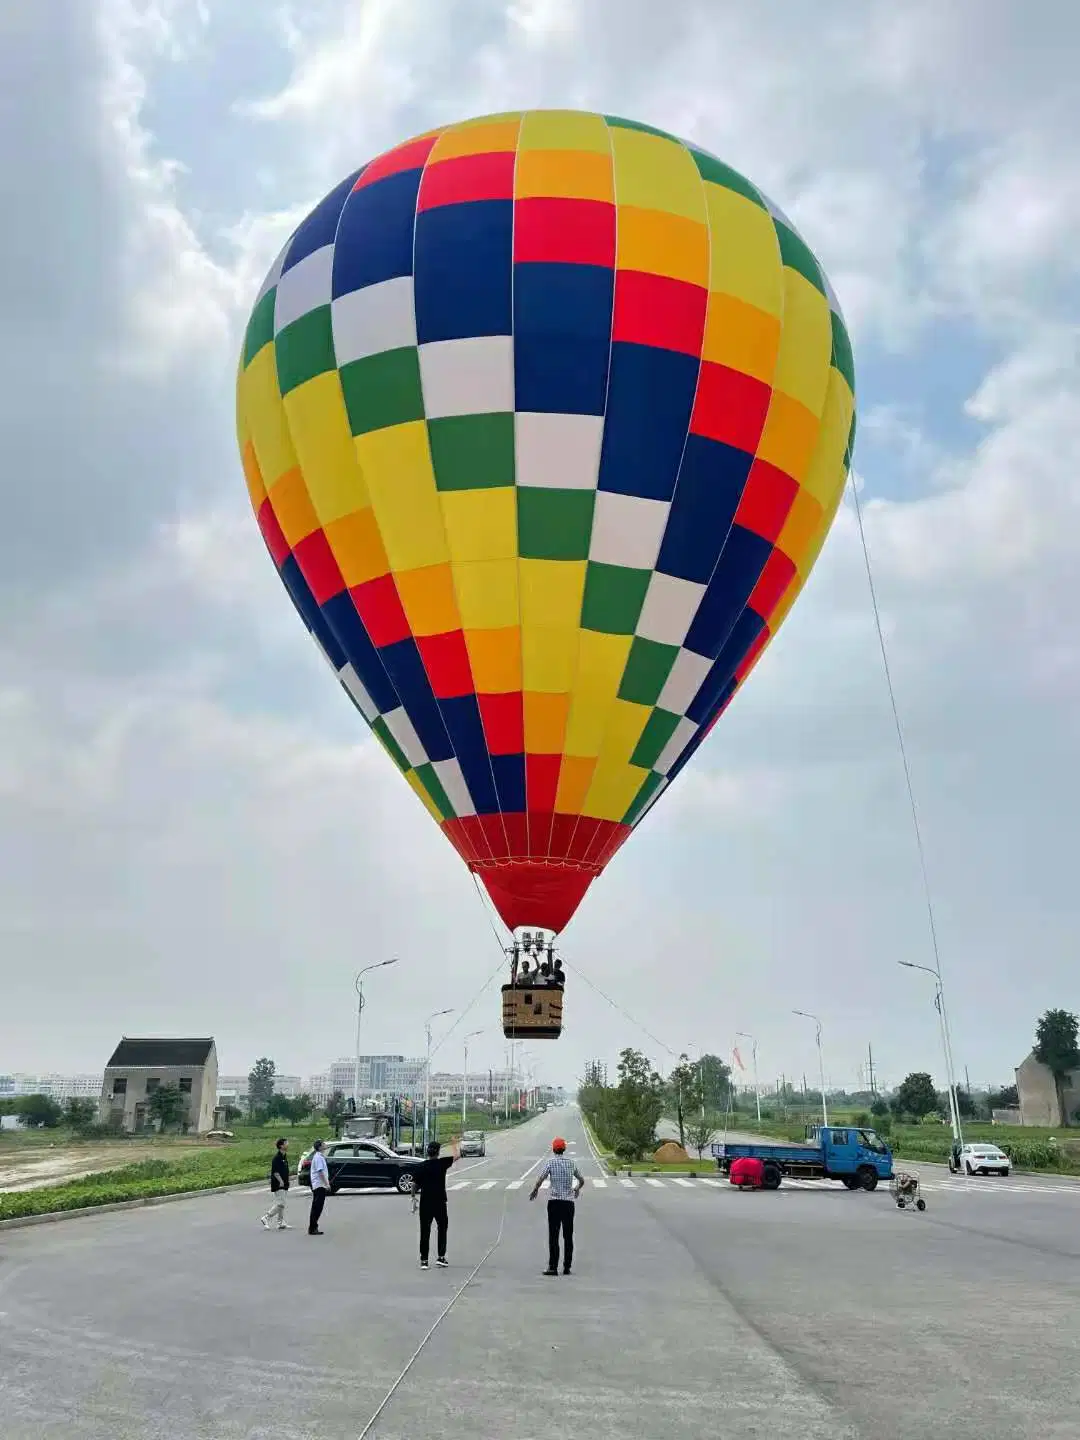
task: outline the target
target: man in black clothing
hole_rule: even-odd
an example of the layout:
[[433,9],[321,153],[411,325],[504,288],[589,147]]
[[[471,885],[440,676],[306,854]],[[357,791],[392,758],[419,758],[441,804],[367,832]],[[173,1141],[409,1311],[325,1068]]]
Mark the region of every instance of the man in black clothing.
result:
[[292,1228],[285,1222],[285,1207],[290,1178],[287,1150],[288,1140],[280,1137],[276,1142],[275,1152],[271,1163],[270,1182],[272,1201],[268,1210],[260,1219],[265,1230],[274,1229],[283,1230]]
[[447,1171],[458,1157],[458,1141],[456,1137],[452,1142],[452,1154],[448,1157],[441,1157],[439,1141],[432,1141],[428,1144],[426,1158],[417,1175],[414,1196],[414,1212],[418,1207],[420,1216],[420,1268],[428,1270],[431,1228],[434,1222],[437,1230],[437,1251],[436,1266],[446,1268],[448,1264],[446,1256],[448,1225],[446,1182]]

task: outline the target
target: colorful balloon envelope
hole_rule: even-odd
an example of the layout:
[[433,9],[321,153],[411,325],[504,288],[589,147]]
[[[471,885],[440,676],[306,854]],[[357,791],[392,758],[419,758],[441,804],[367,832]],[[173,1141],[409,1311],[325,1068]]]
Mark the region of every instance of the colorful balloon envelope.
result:
[[845,486],[854,432],[854,361],[840,309],[818,263],[789,220],[751,182],[704,150],[640,123],[586,112],[532,111],[467,120],[407,141],[355,170],[298,226],[265,279],[247,328],[238,382],[238,435],[252,503],[267,546],[295,606],[357,708],[510,926],[563,930],[595,877],[694,754],[785,618],[819,553]]

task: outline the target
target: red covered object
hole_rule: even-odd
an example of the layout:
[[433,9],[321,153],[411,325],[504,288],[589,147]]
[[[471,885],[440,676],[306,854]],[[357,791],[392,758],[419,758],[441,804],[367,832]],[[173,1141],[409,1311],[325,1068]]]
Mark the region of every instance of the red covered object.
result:
[[729,1174],[730,1183],[741,1188],[762,1188],[764,1177],[764,1164],[760,1159],[751,1157],[740,1157],[731,1163]]

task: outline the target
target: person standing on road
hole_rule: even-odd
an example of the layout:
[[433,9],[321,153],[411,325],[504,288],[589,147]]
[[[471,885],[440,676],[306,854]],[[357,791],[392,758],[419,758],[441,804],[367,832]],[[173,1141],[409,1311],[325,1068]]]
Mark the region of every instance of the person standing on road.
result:
[[433,1223],[437,1233],[437,1252],[436,1265],[440,1268],[447,1268],[448,1209],[446,1187],[447,1172],[459,1155],[459,1142],[456,1136],[452,1141],[452,1154],[448,1157],[440,1156],[440,1142],[432,1140],[428,1145],[425,1159],[417,1175],[413,1206],[414,1212],[419,1208],[420,1222],[420,1268],[429,1269],[430,1236]]
[[286,1138],[280,1138],[276,1141],[275,1152],[271,1163],[270,1184],[272,1197],[271,1206],[260,1219],[264,1229],[286,1230],[292,1228],[285,1222],[285,1209],[290,1177],[287,1149],[288,1142]]
[[558,1275],[560,1231],[563,1244],[563,1275],[571,1274],[574,1250],[574,1224],[576,1200],[585,1182],[574,1160],[565,1155],[566,1143],[560,1136],[552,1141],[553,1155],[541,1169],[529,1197],[534,1202],[545,1178],[550,1181],[550,1195],[547,1208],[549,1247],[549,1261],[545,1276]]
[[312,1196],[308,1228],[308,1235],[320,1235],[324,1233],[319,1227],[320,1218],[330,1186],[327,1163],[323,1150],[323,1141],[318,1139],[314,1141],[310,1170],[310,1180]]

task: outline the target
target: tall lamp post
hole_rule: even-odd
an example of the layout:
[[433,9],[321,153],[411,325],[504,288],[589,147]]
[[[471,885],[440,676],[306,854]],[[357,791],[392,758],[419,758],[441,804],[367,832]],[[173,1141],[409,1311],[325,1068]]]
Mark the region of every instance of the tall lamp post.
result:
[[359,1113],[361,1024],[362,1012],[364,1007],[363,986],[363,977],[375,969],[382,968],[398,963],[398,956],[362,968],[355,976],[354,985],[358,999],[355,1049],[354,1082],[353,1100],[355,1113]]
[[922,971],[931,975],[935,981],[935,990],[934,1003],[938,1013],[946,1071],[951,1123],[955,1142],[963,1144],[962,1130],[957,1097],[951,1046],[951,1040],[944,999],[942,978],[938,969],[912,962],[899,961],[901,966]]
[[757,1043],[755,1038],[747,1032],[736,1032],[738,1038],[745,1038],[751,1040],[752,1054],[752,1070],[756,1103],[757,1123],[761,1125],[761,1113],[760,1092],[758,1084]]
[[481,1029],[478,1029],[471,1032],[464,1037],[464,1059],[463,1082],[462,1113],[462,1125],[463,1131],[466,1124],[467,1114],[468,1084],[468,1065],[469,1041],[485,1032]]
[[819,1071],[823,1118],[823,1125],[828,1126],[828,1120],[825,1081],[822,1048],[822,1028],[820,1019],[816,1015],[798,1010],[792,1012],[805,1018],[809,1018],[815,1022],[816,1030],[816,1041],[819,1064]]
[[429,1115],[430,1109],[431,1075],[430,1067],[431,1057],[432,1035],[431,1024],[434,1019],[453,1013],[453,1009],[449,1008],[435,1012],[429,1016],[425,1023],[427,1048],[426,1052],[424,1122],[423,1139],[425,1154],[429,1138]]

